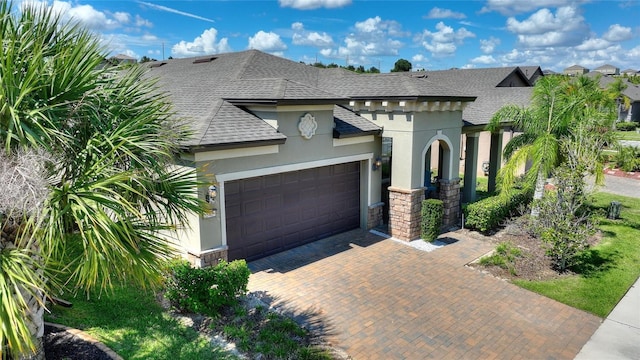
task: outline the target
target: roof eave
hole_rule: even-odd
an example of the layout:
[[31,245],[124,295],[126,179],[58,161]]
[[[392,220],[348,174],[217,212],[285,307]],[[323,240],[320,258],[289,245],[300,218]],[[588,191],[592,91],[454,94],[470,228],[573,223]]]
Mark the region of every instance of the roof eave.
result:
[[234,142],[215,144],[210,144],[196,145],[188,146],[188,152],[193,153],[208,151],[223,150],[233,149],[254,147],[276,145],[280,145],[286,143],[286,137],[281,139],[272,139],[266,140],[246,141]]

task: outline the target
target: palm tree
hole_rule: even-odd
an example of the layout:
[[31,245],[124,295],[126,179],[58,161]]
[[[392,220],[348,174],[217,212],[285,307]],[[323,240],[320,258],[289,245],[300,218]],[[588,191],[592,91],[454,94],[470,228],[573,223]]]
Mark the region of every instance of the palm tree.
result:
[[[507,194],[516,179],[518,171],[528,162],[530,166],[525,175],[525,185],[534,188],[534,199],[542,198],[545,180],[559,164],[565,160],[566,156],[562,142],[579,137],[584,141],[585,134],[591,134],[600,144],[607,135],[607,131],[602,131],[604,124],[610,123],[611,103],[598,86],[597,79],[582,77],[571,79],[559,76],[548,76],[540,79],[534,87],[530,106],[525,108],[512,105],[508,105],[500,109],[493,117],[486,129],[494,131],[500,128],[502,122],[509,121],[522,133],[511,140],[504,149],[505,165],[499,172],[500,186],[503,194]],[[590,164],[589,170],[597,174],[597,164]],[[537,217],[537,209],[534,205],[532,215]],[[598,181],[603,178],[600,170]]]
[[156,91],[155,83],[146,77],[142,67],[115,68],[102,66],[105,54],[96,37],[76,24],[64,23],[45,7],[25,7],[17,15],[6,1],[0,5],[0,41],[3,46],[3,55],[0,59],[0,133],[3,161],[14,176],[15,194],[26,194],[24,198],[0,198],[0,322],[0,342],[2,357],[13,356],[43,358],[41,343],[44,299],[63,287],[74,290],[108,289],[115,281],[126,280],[146,287],[159,284],[161,261],[174,253],[170,234],[185,222],[189,213],[203,211],[195,192],[198,185],[193,167],[176,165],[175,156],[180,149],[179,141],[191,135],[186,126],[175,118],[165,96]]
[[617,120],[620,120],[620,115],[622,111],[628,109],[631,105],[631,99],[622,93],[626,90],[628,86],[621,78],[617,78],[616,80],[607,85],[607,92],[610,97],[616,102],[617,106]]

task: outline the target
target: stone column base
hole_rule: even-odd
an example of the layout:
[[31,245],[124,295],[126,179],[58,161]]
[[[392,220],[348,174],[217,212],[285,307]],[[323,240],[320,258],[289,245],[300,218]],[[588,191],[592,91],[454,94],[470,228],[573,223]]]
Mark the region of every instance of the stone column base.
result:
[[384,203],[380,202],[368,206],[367,223],[367,230],[377,227],[383,223],[383,215]]
[[442,179],[440,182],[440,198],[443,202],[444,213],[443,214],[443,225],[447,226],[456,225],[458,224],[460,205],[460,179],[452,179],[448,180]]
[[203,268],[217,265],[221,260],[228,261],[228,247],[224,247],[220,248],[209,250],[204,251],[198,254],[187,252],[186,259],[195,267],[199,268]]
[[403,240],[409,241],[420,238],[421,216],[421,209],[424,198],[424,188],[408,190],[393,187],[389,187],[389,202],[390,206],[389,213],[389,230],[392,237]]

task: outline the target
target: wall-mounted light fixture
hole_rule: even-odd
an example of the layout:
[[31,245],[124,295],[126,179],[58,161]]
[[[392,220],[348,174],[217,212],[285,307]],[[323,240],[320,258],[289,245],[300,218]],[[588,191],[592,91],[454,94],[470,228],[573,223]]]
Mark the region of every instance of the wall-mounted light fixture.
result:
[[217,208],[216,204],[217,194],[217,187],[214,185],[210,185],[208,188],[207,192],[205,195],[205,199],[206,201],[209,205],[209,211],[206,217],[213,217],[217,216]]
[[378,156],[375,160],[372,165],[372,168],[374,171],[379,169],[382,165],[382,160],[380,156]]

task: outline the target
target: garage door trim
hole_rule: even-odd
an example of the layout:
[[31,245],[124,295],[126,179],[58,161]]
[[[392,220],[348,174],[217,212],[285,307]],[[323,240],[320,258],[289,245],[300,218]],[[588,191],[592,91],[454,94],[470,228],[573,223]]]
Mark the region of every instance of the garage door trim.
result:
[[[219,197],[219,204],[225,204],[225,199],[224,182],[228,181],[274,174],[320,167],[365,160],[369,160],[369,164],[373,159],[373,153],[366,153],[355,155],[308,162],[284,165],[245,171],[216,175],[218,183]],[[227,247],[226,211],[225,206],[220,206],[220,217],[222,237],[222,245]],[[368,188],[371,189],[370,170],[367,174],[369,180],[367,183]],[[367,167],[371,170],[371,165]],[[367,190],[367,195],[371,192]],[[366,199],[368,204],[369,199]]]

